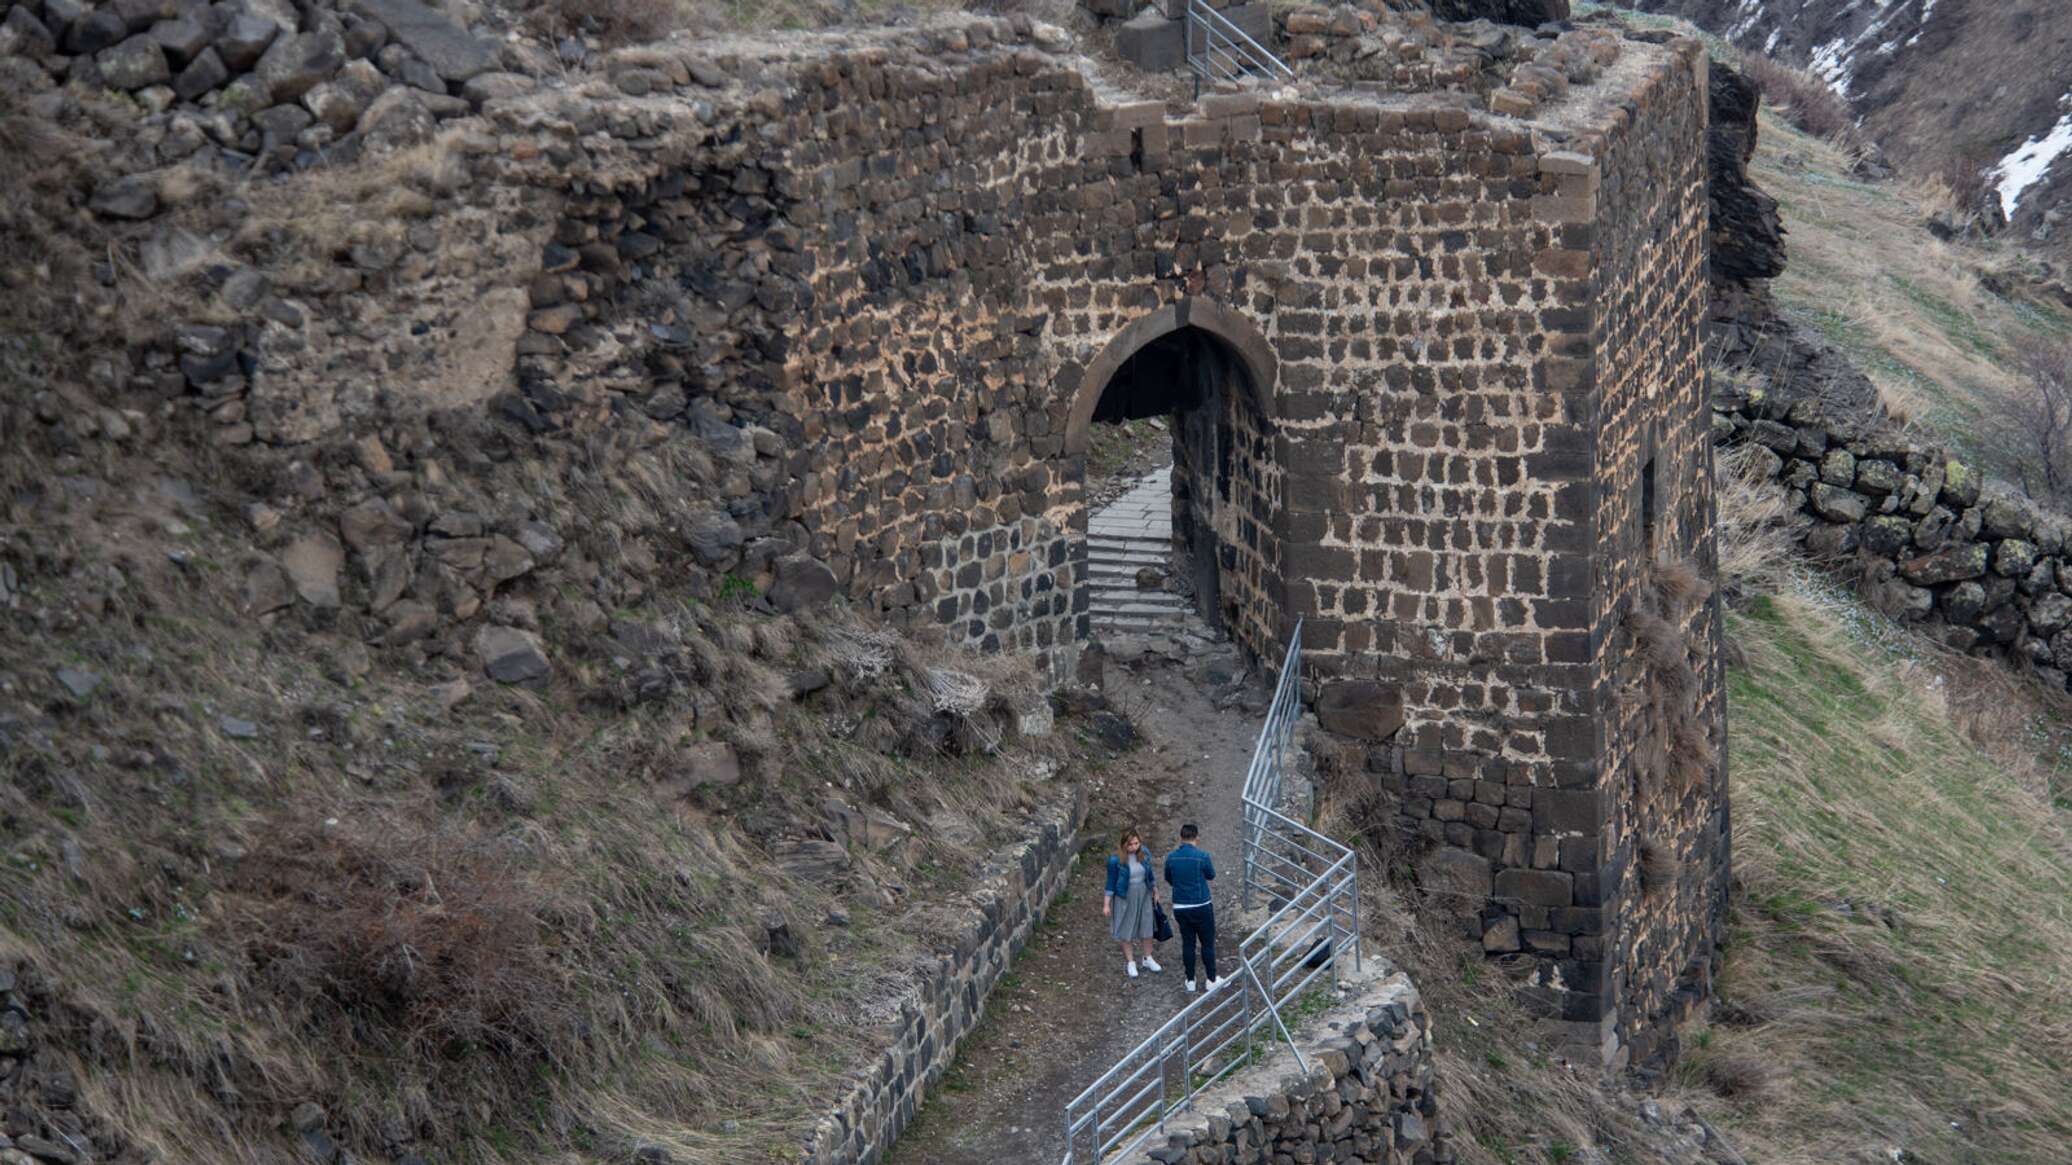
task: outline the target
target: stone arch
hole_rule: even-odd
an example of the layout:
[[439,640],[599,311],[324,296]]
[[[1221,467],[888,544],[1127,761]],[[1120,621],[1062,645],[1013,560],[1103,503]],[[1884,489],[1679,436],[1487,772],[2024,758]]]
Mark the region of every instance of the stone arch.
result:
[[1068,457],[1085,453],[1093,420],[1102,396],[1115,374],[1130,357],[1160,337],[1189,327],[1209,333],[1227,345],[1242,367],[1260,413],[1270,422],[1278,418],[1273,404],[1278,365],[1268,339],[1249,319],[1212,301],[1191,296],[1142,316],[1120,330],[1084,370],[1068,414],[1064,434],[1064,452]]

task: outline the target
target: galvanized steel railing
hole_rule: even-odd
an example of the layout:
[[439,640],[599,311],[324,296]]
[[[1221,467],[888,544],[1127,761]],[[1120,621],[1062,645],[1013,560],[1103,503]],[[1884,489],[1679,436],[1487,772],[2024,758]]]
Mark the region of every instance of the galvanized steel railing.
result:
[[1272,79],[1291,79],[1294,75],[1292,68],[1259,43],[1236,24],[1203,0],[1188,0],[1186,9],[1185,50],[1188,67],[1201,79],[1233,81],[1248,74]]
[[1138,1148],[1190,1105],[1199,1093],[1255,1059],[1278,1037],[1305,1071],[1307,1065],[1288,1028],[1283,1011],[1328,975],[1335,986],[1340,958],[1349,953],[1356,971],[1360,958],[1356,853],[1277,811],[1287,746],[1300,713],[1301,626],[1298,620],[1244,784],[1241,844],[1245,909],[1256,890],[1274,905],[1270,917],[1240,943],[1234,969],[1114,1064],[1065,1108],[1065,1165],[1094,1165]]

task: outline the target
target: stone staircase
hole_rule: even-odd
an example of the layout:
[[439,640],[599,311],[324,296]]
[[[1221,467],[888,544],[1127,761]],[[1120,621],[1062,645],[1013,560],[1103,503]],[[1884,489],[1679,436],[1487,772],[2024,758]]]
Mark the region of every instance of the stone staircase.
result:
[[1162,588],[1140,588],[1137,573],[1147,566],[1166,574],[1171,568],[1171,471],[1169,467],[1147,476],[1127,493],[1089,518],[1088,545],[1091,626],[1095,636],[1176,634],[1187,629],[1191,608],[1187,599]]

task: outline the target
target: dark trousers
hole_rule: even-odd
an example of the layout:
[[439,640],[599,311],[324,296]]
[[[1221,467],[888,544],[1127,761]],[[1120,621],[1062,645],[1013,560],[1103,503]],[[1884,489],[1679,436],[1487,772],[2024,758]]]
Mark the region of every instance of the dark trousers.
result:
[[1216,930],[1213,904],[1186,908],[1174,908],[1172,915],[1181,939],[1184,976],[1191,981],[1195,977],[1196,945],[1200,945],[1202,964],[1208,978],[1213,980],[1218,977],[1215,942]]

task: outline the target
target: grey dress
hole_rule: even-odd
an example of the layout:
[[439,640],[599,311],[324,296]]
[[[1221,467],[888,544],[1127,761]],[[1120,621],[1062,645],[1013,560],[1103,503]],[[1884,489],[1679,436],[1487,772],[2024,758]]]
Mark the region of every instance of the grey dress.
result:
[[1127,897],[1115,899],[1111,904],[1111,938],[1118,941],[1131,941],[1151,938],[1153,933],[1151,867],[1132,858],[1127,863],[1129,875],[1129,891]]

